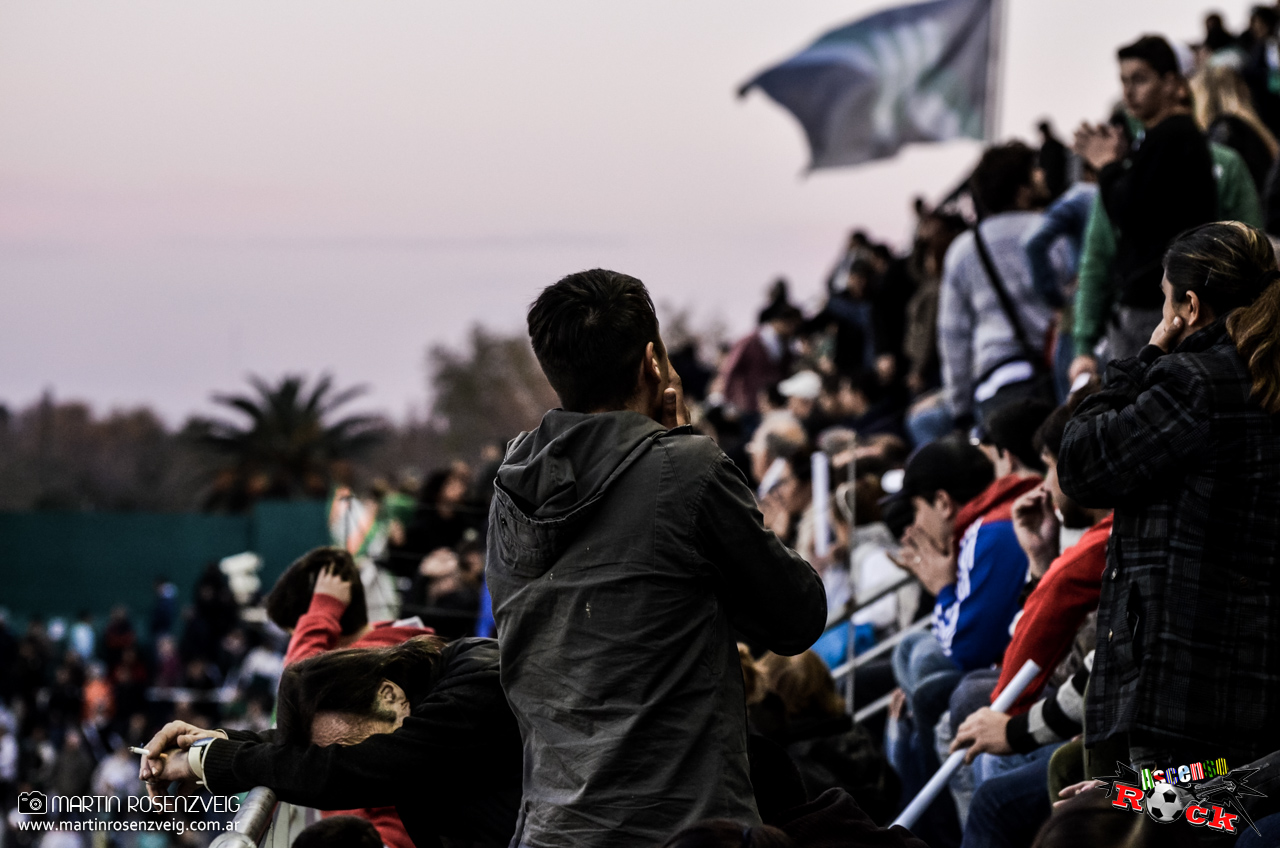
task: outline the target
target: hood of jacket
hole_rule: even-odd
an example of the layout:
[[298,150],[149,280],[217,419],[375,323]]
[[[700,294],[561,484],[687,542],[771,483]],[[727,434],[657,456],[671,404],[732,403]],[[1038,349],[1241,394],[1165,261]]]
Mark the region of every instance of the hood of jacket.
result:
[[977,497],[960,508],[954,521],[955,537],[957,545],[973,522],[981,518],[988,522],[1010,520],[1013,502],[1024,493],[1042,484],[1043,480],[1039,475],[1022,476],[1017,474],[1008,474],[995,480]]
[[626,469],[650,450],[658,436],[668,432],[659,422],[637,412],[621,411],[587,414],[556,409],[547,413],[536,430],[521,435],[511,442],[496,477],[491,534],[500,562],[522,574],[535,577],[551,566],[593,507]]

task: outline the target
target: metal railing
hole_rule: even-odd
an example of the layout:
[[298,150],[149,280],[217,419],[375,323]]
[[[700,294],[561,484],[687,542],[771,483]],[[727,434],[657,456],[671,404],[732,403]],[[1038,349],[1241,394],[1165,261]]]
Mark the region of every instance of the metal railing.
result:
[[252,788],[241,801],[240,808],[231,822],[231,829],[219,835],[210,843],[210,848],[257,848],[269,829],[277,804],[277,797],[273,791],[263,786]]

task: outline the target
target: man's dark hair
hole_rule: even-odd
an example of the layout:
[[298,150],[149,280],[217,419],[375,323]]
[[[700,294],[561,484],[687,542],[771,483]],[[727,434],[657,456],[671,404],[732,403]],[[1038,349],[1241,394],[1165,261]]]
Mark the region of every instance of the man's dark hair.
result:
[[528,312],[528,329],[534,352],[544,373],[566,410],[582,412],[623,407],[635,390],[639,365],[647,344],[660,345],[658,321],[651,298],[640,280],[614,271],[595,269],[569,275],[543,290]]
[[952,434],[925,445],[918,449],[908,460],[904,471],[902,495],[906,497],[917,496],[931,501],[938,491],[945,491],[959,506],[968,503],[984,491],[995,479],[993,465],[982,451],[959,434]]
[[322,819],[301,831],[292,843],[293,848],[382,848],[383,842],[375,827],[367,820],[351,815],[341,815]]
[[1176,55],[1166,39],[1158,35],[1144,35],[1133,43],[1122,47],[1117,52],[1118,60],[1134,59],[1143,61],[1151,67],[1157,75],[1162,77],[1169,73],[1180,74],[1180,67]]
[[1037,429],[1033,439],[1033,446],[1038,454],[1047,453],[1056,460],[1060,454],[1061,445],[1066,426],[1082,401],[1100,390],[1100,383],[1092,381],[1084,387],[1073,392],[1065,403],[1055,408]]
[[377,707],[378,691],[383,680],[390,680],[402,688],[411,701],[425,693],[419,690],[420,682],[430,678],[430,667],[438,661],[444,642],[436,636],[419,636],[397,645],[383,648],[359,648],[327,652],[289,666],[285,670],[279,687],[277,717],[280,734],[287,743],[306,746],[310,744],[312,722],[318,712],[336,712],[369,719],[383,718]]
[[1033,398],[1024,398],[1005,404],[991,413],[984,423],[984,442],[1011,453],[1027,468],[1038,471],[1044,470],[1038,451],[1034,445],[1034,437],[1038,429],[1055,408],[1053,404],[1047,401]]
[[345,550],[335,547],[320,547],[309,552],[294,562],[277,581],[265,601],[267,615],[274,624],[286,630],[296,627],[298,621],[309,609],[317,576],[326,567],[333,566],[338,575],[351,582],[351,600],[340,619],[342,635],[352,635],[369,623],[363,587],[352,556]]
[[1031,185],[1038,158],[1038,152],[1020,141],[1013,142],[987,148],[969,181],[975,203],[984,216],[1015,210],[1019,191],[1025,186]]
[[1277,26],[1277,22],[1280,21],[1280,15],[1274,7],[1261,5],[1256,5],[1250,9],[1250,20],[1257,19],[1262,22],[1270,33],[1274,33]]

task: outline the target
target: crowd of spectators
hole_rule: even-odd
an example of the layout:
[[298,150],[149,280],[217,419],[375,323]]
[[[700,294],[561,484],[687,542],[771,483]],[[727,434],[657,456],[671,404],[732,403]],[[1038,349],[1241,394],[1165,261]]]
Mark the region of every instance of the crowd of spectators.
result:
[[[1158,356],[1219,314],[1261,300],[1278,275],[1253,227],[1280,233],[1280,46],[1276,8],[1255,7],[1247,31],[1234,36],[1210,14],[1203,43],[1184,49],[1145,35],[1116,54],[1124,101],[1103,123],[1082,126],[1068,147],[1044,124],[1036,146],[1014,141],[987,148],[957,194],[935,208],[918,201],[914,240],[904,255],[855,231],[840,251],[816,308],[802,309],[783,279],[773,285],[753,331],[720,351],[672,350],[693,429],[714,439],[753,490],[764,527],[818,573],[825,591],[827,628],[811,649],[782,657],[749,632],[738,633],[750,740],[750,779],[763,827],[711,820],[673,835],[667,845],[1152,845],[1151,822],[1099,806],[1090,790],[1119,760],[1156,763],[1176,750],[1148,723],[1101,736],[1085,716],[1089,681],[1112,673],[1118,618],[1100,636],[1099,610],[1118,571],[1110,534],[1128,518],[1113,514],[1101,483],[1066,464],[1086,439],[1071,423],[1119,402],[1102,365]],[[443,818],[492,800],[494,821],[518,820],[518,761],[504,745],[516,727],[504,704],[545,697],[555,663],[543,656],[534,681],[499,666],[494,644],[463,639],[496,635],[485,575],[491,499],[504,452],[496,445],[479,457],[362,493],[339,486],[330,502],[331,547],[301,558],[267,598],[268,623],[248,617],[215,564],[207,570],[180,616],[171,584],[158,581],[149,632],[141,638],[122,608],[99,631],[88,614],[73,623],[32,620],[20,638],[0,622],[0,790],[8,810],[19,791],[142,793],[135,761],[120,754],[169,721],[186,727],[155,737],[170,745],[204,727],[231,731],[197,769],[228,786],[273,780],[305,797],[316,779],[305,759],[264,754],[278,680],[289,694],[281,732],[316,744],[322,712],[351,713],[332,679],[364,680],[387,711],[336,731],[353,751],[323,768],[369,773],[356,742],[390,732],[424,758],[440,744],[423,726],[397,723],[423,706],[425,689],[382,686],[364,663],[415,664],[443,681],[467,676],[498,729],[483,742],[495,785],[491,799],[424,782]],[[1163,262],[1176,238],[1219,219],[1243,222],[1246,258],[1187,259],[1248,283],[1221,283],[1172,324]],[[411,845],[438,826],[384,803],[325,819],[296,843]],[[911,834],[884,828],[952,750],[968,758]],[[859,666],[851,703],[839,693],[830,671],[880,641],[920,621],[885,658]],[[990,707],[1026,660],[1042,669],[1005,714]],[[1271,735],[1230,746],[1236,766],[1272,753]],[[856,600],[907,576],[915,582],[854,613]],[[369,799],[380,781],[426,781],[406,770],[369,778]],[[854,723],[852,709],[887,700],[887,710]],[[571,673],[626,674],[572,660]],[[561,592],[540,576],[519,593]],[[461,774],[476,776],[475,763],[445,758]],[[562,778],[565,766],[542,759],[535,766]],[[550,484],[529,472],[530,499]],[[1280,819],[1269,818],[1261,830],[1274,838]]]

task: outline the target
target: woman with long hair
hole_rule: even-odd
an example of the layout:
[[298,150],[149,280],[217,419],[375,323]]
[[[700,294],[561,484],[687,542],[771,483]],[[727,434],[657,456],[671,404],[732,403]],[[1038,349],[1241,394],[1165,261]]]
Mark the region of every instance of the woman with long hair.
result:
[[1267,175],[1280,151],[1280,144],[1258,115],[1254,108],[1248,87],[1238,72],[1230,67],[1207,66],[1189,79],[1196,121],[1211,141],[1230,147],[1240,154],[1249,170],[1259,192],[1263,191]]
[[1098,640],[1086,713],[1086,745],[1097,751],[1098,769],[1110,769],[1117,759],[1163,767],[1219,757],[1240,765],[1280,748],[1280,574],[1275,570],[1280,544],[1280,281],[1275,252],[1264,233],[1236,221],[1203,225],[1179,235],[1165,254],[1163,319],[1138,357],[1111,363],[1103,390],[1083,403],[1065,429],[1058,465],[1062,491],[1087,508],[1115,507],[1098,617]]

